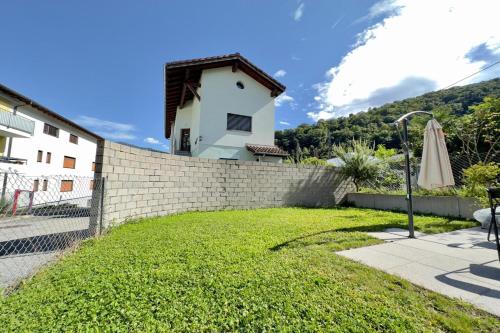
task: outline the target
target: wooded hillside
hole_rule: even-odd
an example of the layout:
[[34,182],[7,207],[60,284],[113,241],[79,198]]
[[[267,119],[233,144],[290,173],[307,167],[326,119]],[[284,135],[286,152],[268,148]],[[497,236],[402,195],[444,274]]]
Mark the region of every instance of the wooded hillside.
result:
[[[294,129],[288,129],[276,132],[276,144],[290,153],[293,159],[302,159],[313,156],[324,159],[332,156],[331,145],[335,143],[344,143],[353,139],[361,139],[377,145],[382,144],[389,148],[400,148],[400,140],[397,132],[393,124],[395,120],[405,113],[416,110],[433,111],[439,121],[446,123],[450,132],[453,131],[454,125],[452,120],[473,112],[469,107],[482,103],[485,97],[491,96],[500,99],[500,77],[492,80],[460,87],[456,87],[425,94],[420,96],[391,103],[359,113],[328,120],[322,120],[313,125],[303,124]],[[422,118],[411,121],[410,135],[414,134],[414,145],[417,152],[421,143],[421,135],[417,135],[422,129],[428,119]],[[448,133],[448,148],[451,153],[460,151],[462,143],[453,133]]]

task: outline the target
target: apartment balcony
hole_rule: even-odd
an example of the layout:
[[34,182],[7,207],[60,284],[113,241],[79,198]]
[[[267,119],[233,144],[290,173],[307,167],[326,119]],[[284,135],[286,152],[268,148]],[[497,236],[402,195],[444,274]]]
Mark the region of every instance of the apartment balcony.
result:
[[[0,156],[0,164],[3,163],[16,164],[20,165],[24,165],[27,163],[27,159],[26,159],[11,157]],[[1,165],[0,167],[1,169]]]
[[22,116],[4,111],[6,112],[0,112],[0,135],[8,137],[16,137],[27,138],[33,136],[34,132],[35,122],[29,119]]

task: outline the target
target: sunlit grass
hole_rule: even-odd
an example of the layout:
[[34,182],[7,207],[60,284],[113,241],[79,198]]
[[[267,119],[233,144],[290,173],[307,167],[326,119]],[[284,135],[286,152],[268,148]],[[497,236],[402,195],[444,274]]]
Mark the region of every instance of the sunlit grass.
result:
[[[397,331],[402,332],[431,331],[494,332],[500,329],[498,319],[466,304],[417,287],[406,281],[340,257],[334,251],[381,242],[368,236],[364,231],[406,226],[406,214],[356,209],[309,209],[289,208],[187,214],[144,220],[123,225],[101,239],[89,241],[80,249],[38,275],[0,303],[0,327],[6,331],[73,331],[253,331],[278,330],[301,332],[308,331]],[[429,233],[474,226],[472,222],[456,221],[431,217],[417,217],[415,223],[418,230]]]

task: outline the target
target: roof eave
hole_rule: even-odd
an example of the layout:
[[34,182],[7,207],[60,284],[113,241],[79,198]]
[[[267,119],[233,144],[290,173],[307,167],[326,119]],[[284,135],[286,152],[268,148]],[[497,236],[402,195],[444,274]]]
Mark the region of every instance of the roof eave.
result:
[[7,87],[1,84],[0,85],[0,91],[13,98],[18,100],[22,102],[26,105],[36,109],[73,127],[99,140],[103,140],[105,139],[98,135],[79,125],[72,121],[49,109],[35,101]]

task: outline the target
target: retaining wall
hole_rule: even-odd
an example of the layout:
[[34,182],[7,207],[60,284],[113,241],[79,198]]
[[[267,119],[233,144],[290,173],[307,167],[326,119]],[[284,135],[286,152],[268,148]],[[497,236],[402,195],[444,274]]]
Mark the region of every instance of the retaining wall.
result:
[[350,182],[343,181],[333,167],[301,165],[293,165],[259,162],[219,160],[178,156],[136,148],[108,141],[98,142],[96,161],[96,177],[106,178],[103,211],[103,227],[119,223],[131,218],[165,215],[188,211],[201,211],[231,209],[246,209],[289,206],[330,207],[341,202],[350,188]]
[[[482,208],[476,199],[471,198],[467,198],[455,196],[413,196],[413,209],[415,213],[428,214],[439,216],[469,219],[473,220],[473,212]],[[398,211],[407,211],[406,196],[402,195],[374,194],[368,193],[348,193],[346,200],[348,203],[356,207]]]

